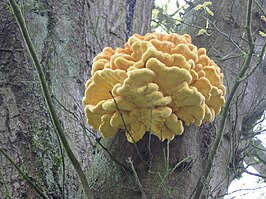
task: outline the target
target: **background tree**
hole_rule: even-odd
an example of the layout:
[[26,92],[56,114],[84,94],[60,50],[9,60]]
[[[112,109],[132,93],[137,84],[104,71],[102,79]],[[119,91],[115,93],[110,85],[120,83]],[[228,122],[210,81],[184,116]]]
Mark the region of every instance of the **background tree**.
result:
[[[205,124],[200,127],[191,126],[186,128],[184,134],[169,143],[161,143],[153,138],[151,144],[154,156],[152,160],[147,150],[147,136],[135,145],[127,142],[123,134],[119,134],[112,139],[103,139],[99,141],[108,149],[108,153],[96,142],[92,140],[93,136],[89,136],[84,124],[83,109],[80,104],[83,93],[83,83],[88,79],[93,57],[107,46],[115,47],[122,46],[128,36],[132,33],[144,34],[150,31],[151,13],[154,1],[66,1],[55,2],[56,1],[24,1],[20,4],[31,36],[44,69],[51,93],[59,114],[62,126],[83,168],[88,168],[89,185],[96,198],[138,198],[142,197],[153,198],[199,198],[200,193],[204,197],[219,197],[225,194],[231,181],[245,170],[243,163],[244,158],[250,164],[254,163],[261,176],[265,176],[265,164],[262,164],[264,154],[261,143],[257,140],[252,139],[257,133],[252,130],[265,109],[265,91],[264,87],[265,77],[265,37],[262,36],[265,31],[265,1],[248,1],[253,4],[252,10],[248,10],[247,1],[239,0],[232,1],[226,0],[213,2],[212,6],[208,6],[214,14],[213,17],[205,6],[198,11],[193,8],[201,2],[195,1],[187,8],[180,24],[176,24],[167,30],[192,35],[193,43],[208,50],[208,55],[221,66],[225,76],[229,101],[227,108],[214,123]],[[20,31],[7,1],[0,3],[1,19],[0,34],[1,87],[0,91],[1,133],[0,143],[2,148],[10,155],[29,176],[33,177],[48,195],[53,198],[67,197],[72,198],[82,197],[81,188],[71,165],[63,150],[50,122],[35,71],[27,53]],[[23,179],[19,178],[17,173],[4,156],[0,156],[1,167],[0,196],[8,198],[20,198],[35,197],[35,193],[27,185]],[[212,167],[209,160],[211,156],[215,157]],[[247,69],[243,74],[239,73],[245,65]],[[213,146],[218,146],[219,142],[221,137],[221,146],[214,150]],[[251,34],[249,35],[249,24],[251,24]],[[198,34],[201,29],[206,34]],[[132,170],[138,173],[137,179]],[[132,164],[127,162],[131,156]],[[224,119],[226,126],[221,125]],[[148,164],[141,159],[147,160]]]

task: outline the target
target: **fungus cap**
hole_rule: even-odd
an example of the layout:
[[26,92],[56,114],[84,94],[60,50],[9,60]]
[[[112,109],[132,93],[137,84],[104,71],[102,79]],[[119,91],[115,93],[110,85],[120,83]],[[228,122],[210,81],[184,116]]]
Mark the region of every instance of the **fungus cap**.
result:
[[129,142],[136,142],[140,140],[146,132],[150,132],[162,140],[168,139],[172,140],[175,136],[183,133],[185,125],[193,124],[198,126],[205,122],[212,122],[219,113],[225,102],[225,94],[226,90],[223,84],[223,75],[215,62],[208,57],[204,48],[198,48],[191,43],[191,37],[187,34],[183,35],[172,34],[149,33],[144,36],[134,34],[122,48],[114,49],[107,47],[93,59],[91,78],[87,81],[85,94],[83,102],[87,119],[92,128],[99,130],[103,136],[108,137],[115,135],[119,129],[124,129]]

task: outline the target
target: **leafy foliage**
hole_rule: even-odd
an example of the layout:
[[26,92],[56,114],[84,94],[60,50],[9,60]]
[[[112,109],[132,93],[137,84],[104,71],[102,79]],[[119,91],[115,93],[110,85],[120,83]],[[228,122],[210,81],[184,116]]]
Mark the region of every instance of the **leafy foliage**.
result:
[[180,25],[182,21],[182,17],[184,13],[184,9],[188,7],[188,5],[186,4],[182,6],[179,5],[177,0],[175,5],[173,7],[173,3],[169,0],[162,4],[160,1],[155,1],[155,8],[153,9],[152,16],[152,22],[151,27],[154,32],[155,30],[160,32],[171,33],[175,32],[176,28],[176,27]]

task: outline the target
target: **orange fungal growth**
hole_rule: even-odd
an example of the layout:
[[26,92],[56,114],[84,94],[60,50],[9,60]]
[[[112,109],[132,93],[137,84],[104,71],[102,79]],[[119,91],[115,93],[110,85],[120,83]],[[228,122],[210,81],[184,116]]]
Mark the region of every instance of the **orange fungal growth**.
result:
[[172,140],[177,135],[182,135],[185,126],[192,124],[198,126],[205,122],[212,122],[219,113],[225,102],[225,95],[226,89],[223,83],[223,76],[219,67],[207,56],[204,48],[198,48],[191,43],[191,38],[188,34],[182,35],[174,34],[149,33],[144,36],[134,34],[122,48],[118,48],[114,50],[111,48],[106,48],[93,59],[91,78],[87,81],[85,95],[82,101],[85,107],[85,111],[88,122],[92,128],[100,131],[104,137],[109,137],[115,135],[119,129],[124,129],[129,142],[138,142],[146,132],[156,135],[162,142],[166,139]]

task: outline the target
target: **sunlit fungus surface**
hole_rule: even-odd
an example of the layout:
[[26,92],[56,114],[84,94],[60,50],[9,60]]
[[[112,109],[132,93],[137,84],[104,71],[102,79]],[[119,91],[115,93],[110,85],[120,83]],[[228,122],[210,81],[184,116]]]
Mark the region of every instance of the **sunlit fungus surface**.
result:
[[212,122],[219,113],[225,102],[225,87],[223,84],[223,75],[220,71],[220,68],[207,56],[205,48],[198,48],[191,43],[191,37],[187,34],[181,35],[175,34],[148,33],[144,37],[136,34],[129,38],[128,42],[121,48],[114,49],[110,48],[106,48],[93,59],[91,78],[87,81],[85,95],[83,99],[87,119],[89,124],[92,128],[100,131],[104,137],[110,137],[115,135],[119,129],[124,129],[129,142],[136,142],[140,140],[147,131],[153,134],[161,140],[169,139],[171,140],[177,135],[181,135],[184,130],[184,125],[188,126],[191,124],[198,126],[205,122]]

